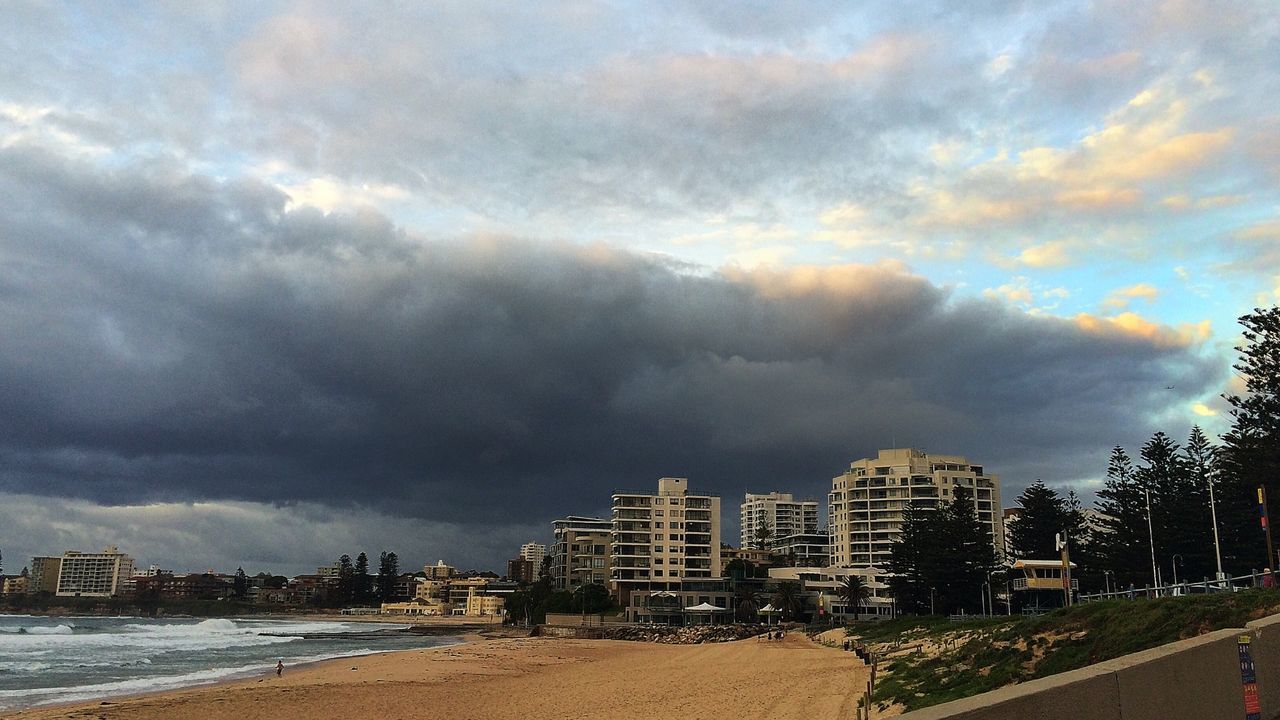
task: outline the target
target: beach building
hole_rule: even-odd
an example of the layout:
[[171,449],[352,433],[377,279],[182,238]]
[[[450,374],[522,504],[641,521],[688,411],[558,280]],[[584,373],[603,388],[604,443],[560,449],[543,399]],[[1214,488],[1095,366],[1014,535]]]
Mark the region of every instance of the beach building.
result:
[[612,540],[612,520],[582,516],[569,516],[552,522],[554,539],[551,549],[552,562],[550,567],[553,588],[572,591],[584,584],[608,584],[610,580],[610,568]]
[[663,605],[675,606],[690,600],[688,606],[710,601],[713,594],[723,601],[726,597],[727,585],[720,578],[720,498],[714,494],[689,492],[687,478],[659,478],[656,492],[616,490],[613,495],[612,531],[610,580],[616,597],[627,610],[628,620],[654,619],[651,600],[659,599]]
[[818,502],[811,500],[796,501],[792,494],[774,491],[766,494],[746,493],[745,500],[740,506],[740,544],[741,548],[770,549],[773,540],[780,537],[818,532]]
[[996,553],[1003,558],[1003,526],[1001,510],[999,477],[986,472],[983,466],[956,455],[932,455],[918,449],[880,450],[877,457],[855,460],[844,473],[833,478],[829,506],[831,564],[841,567],[886,567],[900,528],[904,509],[908,503],[927,511],[952,498],[956,487],[964,487],[972,491],[977,518],[988,526]]
[[111,546],[98,553],[84,553],[77,551],[68,551],[61,556],[58,575],[56,595],[60,597],[111,597],[123,594],[126,583],[133,575],[134,559]]
[[32,594],[55,594],[57,590],[58,580],[61,564],[61,557],[49,556],[34,556],[29,567],[29,579],[28,592]]
[[[802,600],[806,606],[806,612],[815,620],[829,616],[838,621],[877,619],[889,619],[893,617],[894,608],[884,569],[878,568],[851,568],[828,566],[824,567],[788,567],[772,568],[768,571],[771,582],[799,582],[802,589]],[[840,597],[840,588],[849,576],[860,576],[867,589],[867,595],[860,603],[852,604]]]

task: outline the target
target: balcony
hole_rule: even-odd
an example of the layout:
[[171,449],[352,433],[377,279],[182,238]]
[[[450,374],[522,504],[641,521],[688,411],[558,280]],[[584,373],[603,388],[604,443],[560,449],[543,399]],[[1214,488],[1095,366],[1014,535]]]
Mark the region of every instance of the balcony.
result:
[[[1013,591],[1028,590],[1054,590],[1061,591],[1063,588],[1063,580],[1061,577],[1055,578],[1024,578],[1013,578],[1011,581],[1011,588]],[[1073,578],[1071,581],[1071,586],[1072,590],[1079,590],[1078,580]]]

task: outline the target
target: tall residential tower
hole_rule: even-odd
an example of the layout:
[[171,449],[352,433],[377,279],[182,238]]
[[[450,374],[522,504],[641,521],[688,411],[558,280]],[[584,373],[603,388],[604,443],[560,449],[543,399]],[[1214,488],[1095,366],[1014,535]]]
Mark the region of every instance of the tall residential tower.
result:
[[931,510],[952,499],[955,487],[965,487],[971,491],[977,516],[989,529],[997,555],[1003,555],[1003,533],[998,476],[987,473],[984,467],[957,455],[932,455],[917,449],[880,450],[876,458],[855,460],[848,470],[833,479],[829,502],[830,552],[832,565],[844,567],[887,567],[892,544],[898,537],[905,507],[910,501],[916,508]]
[[816,533],[818,528],[818,503],[814,501],[796,501],[792,494],[774,491],[767,494],[746,493],[745,500],[740,506],[740,543],[742,548],[771,549],[776,540],[793,536]]

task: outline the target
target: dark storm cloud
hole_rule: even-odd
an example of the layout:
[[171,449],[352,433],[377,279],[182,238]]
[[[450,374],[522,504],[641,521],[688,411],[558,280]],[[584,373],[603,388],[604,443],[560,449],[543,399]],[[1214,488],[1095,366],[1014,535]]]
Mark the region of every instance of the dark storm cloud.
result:
[[778,487],[819,495],[847,462],[894,442],[971,455],[1018,487],[1036,476],[1058,482],[1096,475],[1111,444],[1134,444],[1148,430],[1147,418],[1175,402],[1166,384],[1192,397],[1218,379],[1218,365],[1177,341],[1084,331],[1072,321],[1028,316],[986,301],[957,301],[926,280],[891,265],[699,274],[655,258],[602,247],[544,246],[505,238],[433,243],[405,234],[377,215],[285,211],[286,197],[262,185],[215,181],[150,166],[103,171],[27,148],[0,149],[0,387],[0,490],[113,502],[204,499],[364,505],[394,514],[491,525],[540,523],[558,514],[602,510],[612,487],[648,486],[661,474],[689,475],[696,486],[729,494]]

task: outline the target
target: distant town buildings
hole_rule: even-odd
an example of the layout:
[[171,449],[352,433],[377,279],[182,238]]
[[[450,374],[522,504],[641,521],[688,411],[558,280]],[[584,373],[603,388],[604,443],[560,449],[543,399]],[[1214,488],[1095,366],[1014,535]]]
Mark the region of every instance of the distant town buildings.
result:
[[31,564],[29,568],[29,577],[28,592],[32,594],[56,594],[58,585],[58,578],[61,566],[61,557],[49,556],[37,556],[32,558]]
[[893,542],[897,539],[905,507],[909,503],[928,511],[953,498],[955,487],[964,487],[972,492],[977,518],[989,526],[995,550],[1003,556],[1003,526],[1000,508],[1000,489],[998,476],[986,473],[984,467],[957,455],[932,455],[917,449],[880,450],[877,457],[855,460],[847,471],[833,478],[829,498],[830,548],[832,565],[843,567],[887,567]]
[[547,554],[547,546],[534,542],[528,542],[521,546],[519,554],[519,558],[532,562],[535,569],[535,574],[539,571]]
[[519,557],[507,561],[507,571],[506,575],[509,580],[524,584],[531,584],[537,579],[533,562]]
[[818,502],[810,500],[796,501],[792,494],[774,491],[766,494],[747,493],[744,501],[740,506],[740,543],[742,548],[771,549],[775,539],[797,535],[817,533],[818,527]]
[[98,553],[84,553],[76,551],[68,551],[61,556],[55,595],[62,597],[113,597],[123,594],[125,585],[133,574],[134,559],[111,546]]
[[552,584],[555,589],[572,591],[585,584],[609,585],[612,554],[612,520],[581,516],[569,516],[553,522],[553,544],[551,548],[551,570]]

